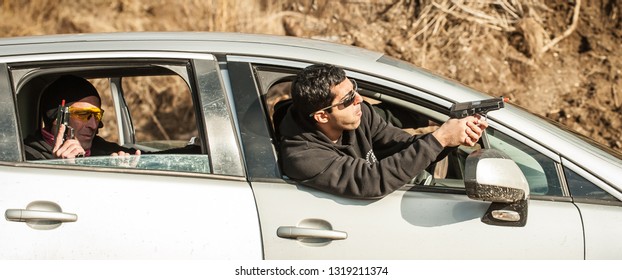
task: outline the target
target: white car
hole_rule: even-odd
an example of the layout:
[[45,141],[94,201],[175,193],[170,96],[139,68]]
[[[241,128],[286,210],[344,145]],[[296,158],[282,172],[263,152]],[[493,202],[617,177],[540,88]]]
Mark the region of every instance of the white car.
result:
[[[413,115],[438,123],[447,120],[453,104],[493,98],[382,54],[350,46],[300,38],[260,35],[217,33],[122,33],[44,36],[0,39],[0,178],[0,209],[6,218],[0,221],[0,259],[463,259],[622,259],[622,162],[620,154],[597,145],[510,104],[488,114],[487,142],[481,142],[478,149],[461,147],[447,157],[445,170],[437,175],[424,176],[381,199],[363,200],[336,196],[304,186],[286,178],[280,171],[273,120],[274,103],[287,96],[287,85],[299,70],[313,63],[331,63],[344,68],[349,77],[357,80],[362,95],[369,101],[404,115]],[[174,147],[199,146],[200,154],[146,154],[139,157],[88,157],[72,160],[25,160],[23,139],[37,130],[39,94],[48,83],[64,73],[87,78],[97,86],[105,104],[107,124],[99,134],[128,147],[137,147],[144,151],[158,151]]]

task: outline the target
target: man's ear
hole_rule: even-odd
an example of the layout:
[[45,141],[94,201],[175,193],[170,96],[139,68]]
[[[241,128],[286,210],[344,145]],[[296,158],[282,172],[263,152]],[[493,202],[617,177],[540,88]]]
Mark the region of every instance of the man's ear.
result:
[[316,122],[321,124],[326,123],[327,123],[330,117],[329,114],[324,111],[319,111],[314,113],[313,117],[316,121]]

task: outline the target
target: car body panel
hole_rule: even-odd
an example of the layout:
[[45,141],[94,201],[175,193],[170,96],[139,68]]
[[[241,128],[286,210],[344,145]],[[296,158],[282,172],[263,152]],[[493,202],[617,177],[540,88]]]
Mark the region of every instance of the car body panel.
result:
[[[583,236],[580,217],[576,207],[570,203],[560,203],[545,201],[530,201],[528,221],[526,227],[504,227],[487,225],[480,220],[490,203],[470,200],[463,194],[424,192],[403,188],[379,200],[365,200],[347,199],[302,186],[264,183],[254,183],[253,187],[259,210],[266,259],[323,259],[327,257],[339,259],[583,259]],[[307,242],[302,239],[290,239],[277,236],[278,227],[311,227],[341,231],[347,234],[346,239],[320,242]]]
[[0,174],[5,181],[0,189],[0,209],[23,209],[33,201],[48,201],[58,204],[64,212],[76,214],[78,221],[66,223],[55,229],[47,230],[35,230],[22,222],[0,221],[0,259],[256,259],[262,259],[262,250],[258,220],[253,196],[248,183],[241,181],[216,180],[207,178],[191,178],[72,170],[71,178],[66,177],[66,170],[40,167],[16,167],[0,166]]
[[595,260],[596,259],[620,259],[619,251],[622,252],[622,244],[619,242],[611,242],[619,239],[622,232],[622,217],[619,213],[620,206],[613,206],[578,203],[576,204],[580,211],[585,230],[585,234],[586,254],[585,259]]

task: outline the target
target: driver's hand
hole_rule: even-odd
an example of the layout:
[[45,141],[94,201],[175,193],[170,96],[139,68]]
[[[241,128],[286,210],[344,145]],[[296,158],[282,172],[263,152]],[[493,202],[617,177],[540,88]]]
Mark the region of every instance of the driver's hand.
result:
[[129,167],[133,168],[137,166],[141,154],[141,150],[136,150],[136,151],[133,157],[131,153],[130,153],[123,151],[119,151],[111,154],[111,156],[116,157],[117,157],[116,163],[117,162],[119,166],[125,167]]

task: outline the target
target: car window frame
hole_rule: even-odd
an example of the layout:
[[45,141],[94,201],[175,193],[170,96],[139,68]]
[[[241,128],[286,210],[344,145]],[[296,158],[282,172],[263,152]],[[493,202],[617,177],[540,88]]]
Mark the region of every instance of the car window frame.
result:
[[[202,127],[206,130],[207,139],[203,140],[209,149],[209,152],[212,156],[213,172],[217,174],[244,177],[247,176],[241,147],[242,144],[237,133],[237,125],[233,113],[234,101],[230,99],[221,70],[216,56],[213,56],[213,60],[199,59],[192,59],[192,67],[194,71],[195,82],[198,92],[199,103],[203,123]],[[214,162],[219,162],[215,166]]]
[[21,134],[21,130],[19,124],[19,118],[17,112],[17,100],[11,84],[9,69],[7,63],[0,63],[0,77],[5,77],[0,79],[0,115],[3,116],[0,120],[0,129],[3,133],[0,139],[0,162],[15,162],[24,160],[24,154],[20,136]]
[[[146,77],[154,74],[153,70],[159,71],[167,71],[179,76],[186,84],[192,98],[198,94],[196,89],[189,79],[193,72],[190,66],[190,59],[152,58],[148,59],[140,58],[123,58],[125,57],[99,59],[99,56],[94,58],[75,60],[76,59],[48,61],[41,63],[37,61],[32,61],[14,64],[14,72],[12,72],[15,81],[16,97],[17,99],[22,87],[31,81],[33,77],[46,77],[46,75],[61,73],[82,73],[87,75],[95,73],[94,79],[109,79],[108,83],[113,96],[115,93],[113,87],[115,77],[120,78],[133,76]],[[87,162],[98,163],[90,166],[96,168],[132,168],[136,166],[121,164],[110,164],[118,161],[104,158],[89,160],[90,158],[75,159],[76,166],[80,166]],[[122,126],[126,125],[119,121],[122,117],[118,112],[127,109],[127,103],[117,101],[114,97],[111,105],[116,113],[117,125]],[[159,162],[157,158],[146,162],[147,166],[154,166],[153,169],[147,168],[142,170],[162,170],[174,172],[191,172],[186,164],[181,170],[165,169],[152,164]],[[35,161],[36,164],[68,164],[68,161],[56,160]],[[204,160],[209,163],[208,170],[212,169],[211,161],[209,153],[201,152],[208,158]],[[126,141],[118,144],[133,147],[136,143]],[[199,106],[193,101],[193,110],[198,111]],[[162,162],[166,166],[172,166],[162,157]],[[149,66],[152,70],[142,70]],[[203,131],[201,127],[197,124],[197,129]],[[122,134],[123,127],[117,132]],[[178,67],[183,67],[185,71],[181,71]],[[114,71],[121,71],[116,76]],[[27,135],[23,132],[22,139]],[[132,117],[127,116],[129,121]],[[158,155],[159,158],[165,155]],[[105,95],[109,93],[101,93]],[[199,170],[206,170],[205,168]]]
[[[381,87],[386,93],[371,97],[397,104],[402,103],[415,104],[407,107],[421,107],[416,110],[438,121],[445,121],[449,118],[447,113],[449,108],[453,103],[447,100],[442,99],[435,95],[424,92],[419,89],[397,83],[380,77],[376,77],[354,71],[346,68],[346,75],[351,78],[357,79],[363,85]],[[563,182],[563,174],[560,174],[561,170],[561,159],[557,154],[517,132],[492,119],[488,119],[489,124],[491,129],[495,129],[504,134],[529,147],[552,161],[555,166],[557,179],[560,181],[560,187],[563,193],[559,196],[536,195],[531,197],[541,200],[570,200],[567,187]],[[464,193],[464,190],[449,187],[421,186],[416,186],[411,189],[424,191],[454,193]],[[262,89],[260,94],[264,94],[273,83],[280,81],[287,71],[283,71],[283,75],[273,75],[272,79],[268,80],[257,78],[258,87]],[[269,64],[276,68],[280,67],[285,68],[285,66],[279,66],[275,65],[273,60],[264,59],[260,61],[261,65]],[[269,130],[273,133],[272,129]]]
[[276,139],[264,104],[262,88],[262,69],[263,65],[247,61],[252,59],[245,57],[241,62],[239,58],[228,56],[226,66],[221,63],[221,68],[226,68],[227,74],[230,80],[232,99],[235,103],[235,117],[237,132],[242,142],[243,155],[249,181],[274,182],[283,182],[284,177],[278,165],[278,152],[275,147]]
[[[577,203],[584,203],[604,205],[611,205],[622,206],[622,195],[619,191],[600,179],[565,157],[562,157],[561,160],[562,160],[561,164],[563,168],[567,168],[607,193],[619,200],[621,202],[613,202],[605,200],[572,197],[573,201]],[[564,174],[563,180],[567,186],[568,182]],[[573,195],[570,193],[571,197]]]
[[[300,70],[310,65],[309,63],[297,61],[287,61],[278,59],[249,57],[245,56],[227,56],[229,63],[233,61],[241,63],[248,63],[254,72],[254,84],[256,88],[255,92],[262,101],[261,103],[263,115],[262,117],[270,134],[270,140],[275,159],[275,162],[278,157],[275,147],[272,143],[277,143],[275,137],[263,98],[270,87],[277,83],[285,81],[283,79],[293,76]],[[426,94],[417,89],[394,82],[386,79],[365,74],[345,68],[346,74],[348,77],[356,79],[366,85],[374,85],[396,93],[399,97],[391,96],[387,95],[374,97],[388,99],[394,102],[408,103],[418,107],[434,117],[434,119],[445,121],[449,116],[434,111],[445,109],[450,107],[451,103],[434,95]],[[276,178],[288,180],[277,167],[279,176]],[[443,190],[443,192],[453,193],[457,190],[451,189]],[[424,102],[435,109],[430,109],[420,104]],[[264,77],[257,73],[262,70],[265,71]],[[465,193],[463,189],[456,192],[460,193]],[[416,105],[412,104],[416,98]],[[428,99],[420,97],[425,95]]]
[[[443,99],[432,93],[427,93],[419,89],[404,85],[381,77],[377,77],[345,68],[347,76],[361,82],[361,84],[375,85],[390,90],[395,95],[374,96],[381,100],[389,100],[395,103],[416,103],[416,106],[425,107],[422,103],[433,104],[432,108],[423,108],[428,115],[439,121],[446,121],[448,118],[448,108],[453,104],[451,101]],[[556,195],[552,196],[546,195],[535,195],[531,197],[538,200],[559,201],[572,201],[563,174],[561,158],[558,154],[523,135],[519,132],[493,119],[487,118],[490,128],[498,131],[529,147],[552,161],[555,165],[557,178],[560,182],[560,186],[562,193],[560,196]],[[295,61],[293,62],[276,59],[235,56],[235,61],[242,61],[250,63],[253,67],[259,65],[266,67],[288,69],[297,68],[301,69],[311,64]],[[263,95],[267,90],[271,86],[289,74],[290,70],[284,70],[282,74],[276,74],[268,79],[262,79],[262,77],[256,77],[254,82],[257,88],[258,94]],[[435,192],[454,193],[465,193],[464,190],[452,188],[442,188],[431,186],[411,186],[411,190]],[[267,109],[264,108],[266,122],[270,122],[267,116]],[[267,127],[271,134],[275,133],[271,128]]]
[[[111,52],[80,52],[62,55],[58,54],[44,55],[29,55],[6,58],[1,62],[5,65],[59,65],[59,69],[63,65],[67,66],[70,61],[80,61],[88,65],[97,64],[97,61],[135,60],[174,61],[188,61],[187,73],[179,75],[188,83],[196,109],[197,123],[200,135],[209,135],[206,137],[200,137],[206,154],[206,151],[213,160],[215,153],[223,153],[218,157],[229,159],[227,163],[213,164],[212,174],[186,173],[191,176],[202,176],[207,175],[243,177],[244,173],[240,153],[239,142],[236,138],[228,102],[222,79],[217,69],[217,60],[215,55],[203,53],[161,52],[154,52],[148,51],[140,52],[109,51]],[[218,104],[224,113],[223,120],[218,127],[206,127],[208,106],[202,105],[219,99],[222,104]],[[14,82],[8,85],[9,91],[15,100],[11,105],[15,107],[12,111],[17,117],[17,91],[23,83],[24,79],[28,74],[28,70],[17,73],[11,73],[7,71],[6,77],[14,77]],[[219,147],[208,146],[210,135],[220,135],[226,130],[231,130],[229,139],[235,139]],[[23,142],[21,137],[23,133],[19,130],[16,134],[15,145],[19,146],[19,158],[13,160],[16,162],[26,162],[22,148]],[[176,173],[176,171],[164,171],[150,170],[112,169],[113,172],[137,173]],[[213,88],[200,87],[200,82],[206,81],[215,81]],[[51,168],[72,169],[72,166],[50,166]],[[111,171],[111,169],[97,166],[96,170],[103,171]],[[198,76],[198,71],[206,71]],[[76,166],[75,169],[84,169]],[[40,166],[39,162],[33,164]]]

